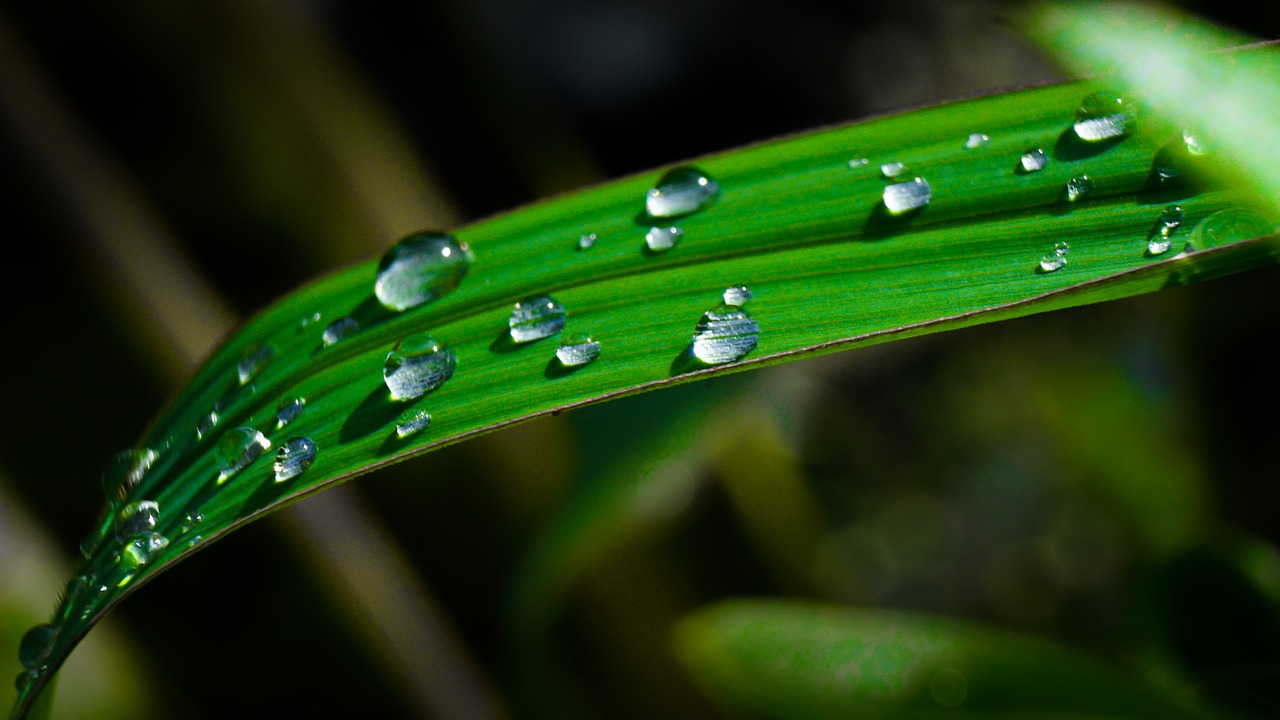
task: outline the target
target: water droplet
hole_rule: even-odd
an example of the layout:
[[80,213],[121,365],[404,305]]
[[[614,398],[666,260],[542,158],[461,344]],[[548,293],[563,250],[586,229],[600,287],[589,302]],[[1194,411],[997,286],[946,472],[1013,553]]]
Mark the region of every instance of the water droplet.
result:
[[1190,242],[1193,248],[1205,249],[1272,234],[1278,231],[1275,223],[1250,210],[1238,209],[1229,209],[1212,213],[1195,225],[1190,234]]
[[848,165],[851,169],[855,169],[863,167],[869,164],[869,159],[864,157],[865,158],[858,158],[852,159],[848,161]]
[[678,167],[667,172],[660,178],[655,187],[647,191],[646,198],[646,211],[652,218],[669,218],[687,215],[700,211],[715,202],[719,195],[719,187],[716,182],[700,170],[690,167]]
[[230,430],[220,439],[215,451],[215,459],[220,470],[219,482],[222,482],[253,462],[265,451],[271,447],[270,441],[265,438],[261,432],[249,427],[238,427]]
[[303,317],[299,322],[297,326],[297,331],[300,332],[306,329],[313,324],[320,321],[322,317],[322,315],[318,310],[308,315]]
[[541,295],[526,299],[515,304],[509,319],[509,330],[511,338],[518,343],[531,341],[547,337],[561,331],[565,327],[567,313],[563,305],[550,296]]
[[1208,153],[1208,147],[1199,134],[1192,131],[1183,129],[1182,133],[1182,137],[1185,148],[1189,154],[1200,156]]
[[1077,109],[1074,130],[1078,137],[1087,142],[1096,142],[1111,138],[1123,136],[1133,132],[1136,128],[1136,118],[1132,104],[1116,94],[1103,91],[1092,94],[1085,98]]
[[1185,216],[1183,209],[1176,205],[1170,205],[1164,209],[1148,239],[1147,255],[1152,256],[1160,255],[1168,251],[1172,245],[1171,237],[1174,232],[1181,224]]
[[245,385],[260,373],[262,369],[266,366],[276,353],[276,349],[270,344],[250,346],[246,350],[237,366],[237,371],[240,385]]
[[721,304],[703,314],[696,326],[692,341],[692,351],[696,358],[706,364],[722,364],[737,361],[756,347],[759,333],[759,326],[745,309],[733,305]]
[[650,228],[645,237],[645,241],[648,248],[654,252],[661,252],[669,250],[675,246],[683,236],[683,230],[677,226],[665,227],[655,227]]
[[122,540],[142,532],[154,530],[160,519],[160,509],[158,503],[154,501],[139,501],[130,503],[119,510],[115,518],[113,528],[116,536]]
[[592,247],[595,243],[597,239],[597,235],[594,233],[585,233],[580,236],[577,243],[578,250],[586,250]]
[[564,367],[575,367],[587,364],[593,361],[599,356],[601,345],[590,334],[579,333],[564,339],[556,350],[557,359]]
[[420,406],[408,408],[397,417],[396,424],[396,433],[399,438],[404,438],[419,432],[428,427],[433,419],[425,408]]
[[406,337],[387,355],[384,365],[384,379],[393,400],[401,401],[420,397],[438,388],[451,378],[456,368],[457,359],[453,351],[429,334],[421,333]]
[[143,532],[132,537],[125,543],[120,556],[120,563],[128,572],[146,565],[154,558],[155,554],[169,545],[169,540],[165,536],[155,532]]
[[277,406],[276,421],[276,430],[283,428],[299,416],[305,407],[306,399],[302,397],[284,397],[279,402]]
[[197,440],[202,440],[215,429],[220,419],[217,409],[215,409],[200,418],[197,423],[196,430]]
[[103,490],[108,501],[113,505],[118,505],[137,487],[147,472],[159,457],[155,451],[145,448],[123,450],[112,458],[104,469],[102,480]]
[[1019,160],[1019,166],[1022,172],[1027,173],[1036,172],[1042,170],[1048,164],[1048,157],[1045,151],[1039,148],[1026,150]]
[[357,333],[360,328],[359,322],[354,317],[343,317],[334,321],[327,326],[322,335],[322,342],[325,347],[330,347],[347,338]]
[[189,548],[195,547],[198,544],[203,541],[203,535],[195,535],[188,541],[187,546]]
[[1162,151],[1157,153],[1153,163],[1153,168],[1160,181],[1168,181],[1176,178],[1180,176],[1182,172],[1181,162],[1173,153]]
[[723,291],[723,302],[728,305],[742,306],[752,299],[753,295],[752,291],[745,285],[740,285],[727,288]]
[[1058,270],[1067,264],[1067,254],[1070,248],[1066,242],[1059,242],[1054,245],[1053,255],[1043,256],[1039,263],[1039,268],[1041,272],[1048,273],[1053,272]]
[[280,482],[290,480],[308,469],[313,463],[317,454],[317,447],[311,439],[306,437],[298,437],[290,440],[279,448],[274,465],[275,481]]
[[986,134],[980,133],[974,133],[969,135],[965,143],[965,149],[975,149],[987,145],[990,139]]
[[894,178],[903,174],[906,170],[904,163],[897,161],[883,163],[880,167],[880,171],[883,177],[888,178]]
[[473,257],[468,247],[447,234],[436,232],[421,232],[404,238],[384,254],[378,267],[374,289],[378,300],[388,309],[400,311],[433,301],[453,291],[466,275]]
[[195,528],[203,521],[203,517],[201,513],[197,511],[193,511],[186,513],[181,530],[183,534],[189,532]]
[[1088,194],[1093,190],[1094,184],[1092,180],[1086,175],[1072,177],[1065,186],[1067,201],[1074,202]]
[[885,187],[883,193],[883,202],[890,214],[897,215],[926,206],[930,202],[932,194],[930,186],[922,177],[916,177],[910,180],[891,184]]
[[21,666],[27,671],[39,671],[45,667],[57,637],[57,630],[49,624],[39,624],[32,627],[22,638],[20,642],[18,655]]

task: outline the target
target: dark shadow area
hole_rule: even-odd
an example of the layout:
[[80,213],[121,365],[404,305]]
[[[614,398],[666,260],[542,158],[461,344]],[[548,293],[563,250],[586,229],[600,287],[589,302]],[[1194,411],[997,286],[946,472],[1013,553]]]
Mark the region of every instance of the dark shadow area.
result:
[[274,470],[265,474],[262,482],[237,510],[238,514],[242,515],[250,513],[269,506],[288,494],[294,488],[297,477],[281,482],[275,482]]
[[524,346],[538,341],[532,341],[529,343],[518,343],[512,338],[508,329],[503,329],[490,344],[489,350],[496,353],[505,354],[513,352]]
[[883,203],[877,203],[870,213],[864,226],[861,240],[877,240],[891,237],[905,230],[907,225],[923,212],[927,205],[895,215],[890,213]]
[[595,361],[572,366],[568,366],[561,362],[558,356],[553,356],[547,363],[544,369],[544,377],[551,379],[559,379],[572,374],[592,364]]
[[1053,148],[1052,156],[1055,161],[1073,161],[1087,159],[1100,155],[1129,137],[1129,134],[1124,134],[1094,142],[1088,142],[1081,139],[1075,132],[1073,126],[1068,126],[1059,136]]
[[392,401],[385,385],[379,384],[361,402],[346,419],[339,433],[339,440],[344,443],[362,438],[394,421],[403,408]]
[[669,375],[679,375],[710,367],[701,361],[694,355],[692,342],[685,347],[685,348],[672,362],[669,368]]

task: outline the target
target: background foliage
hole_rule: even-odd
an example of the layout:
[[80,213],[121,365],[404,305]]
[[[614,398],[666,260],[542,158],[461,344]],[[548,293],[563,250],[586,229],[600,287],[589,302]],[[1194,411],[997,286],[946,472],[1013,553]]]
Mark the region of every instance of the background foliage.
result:
[[[1268,702],[1221,668],[1251,660],[1277,632],[1246,611],[1276,576],[1276,486],[1268,455],[1280,387],[1257,340],[1274,330],[1275,269],[1137,299],[955,332],[683,387],[542,420],[399,465],[238,532],[126,603],[86,676],[100,680],[92,703],[106,717],[308,714],[448,715],[394,666],[358,592],[392,597],[408,586],[417,600],[386,612],[419,625],[428,587],[440,612],[427,624],[456,638],[479,688],[496,688],[512,715],[701,716],[716,713],[671,658],[667,633],[680,615],[727,595],[782,595],[935,612],[1042,634],[1133,667],[1180,692],[1216,695],[1242,706]],[[389,3],[126,2],[111,6],[13,1],[0,11],[6,259],[3,435],[0,451],[0,625],[7,647],[46,611],[101,503],[97,474],[108,455],[129,445],[201,355],[239,318],[319,272],[375,253],[412,228],[454,226],[565,189],[713,150],[926,101],[1056,76],[995,19],[1010,4],[909,2],[846,14],[817,3],[477,3],[402,7]],[[514,592],[564,505],[596,479],[671,477],[633,519],[615,522],[619,543],[581,568],[581,579],[542,599]],[[1234,14],[1222,3],[1186,9],[1260,37],[1278,36],[1276,10]],[[526,614],[551,601],[549,663],[522,654],[540,643]],[[393,549],[374,553],[407,574],[381,579],[358,558],[384,541]],[[61,713],[75,695],[70,671],[58,696]],[[134,257],[156,263],[131,275]]]

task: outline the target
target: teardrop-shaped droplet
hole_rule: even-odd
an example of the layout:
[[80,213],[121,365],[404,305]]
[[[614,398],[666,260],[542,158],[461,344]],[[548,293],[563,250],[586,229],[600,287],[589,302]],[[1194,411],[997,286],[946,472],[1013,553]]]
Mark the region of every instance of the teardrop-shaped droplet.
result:
[[880,171],[883,177],[888,178],[895,178],[903,174],[906,170],[905,164],[899,161],[885,162],[880,167]]
[[300,415],[305,407],[306,399],[302,397],[293,397],[291,396],[282,398],[277,405],[276,420],[276,429],[280,429],[286,426]]
[[1208,147],[1199,133],[1184,129],[1182,132],[1182,140],[1187,153],[1198,156],[1208,154]]
[[253,462],[272,446],[261,432],[249,427],[238,427],[229,430],[219,441],[215,451],[215,458],[220,471],[220,482],[225,480]]
[[1174,232],[1181,224],[1185,215],[1181,207],[1176,205],[1170,205],[1163,211],[1151,233],[1148,239],[1146,254],[1150,256],[1156,256],[1168,252],[1172,245],[1172,236]]
[[220,418],[218,410],[215,409],[204,415],[198,420],[196,428],[196,434],[197,440],[202,440],[212,432],[218,425]]
[[169,539],[160,533],[152,532],[144,532],[131,537],[123,546],[120,557],[120,564],[128,571],[135,570],[150,563],[158,552],[169,545]]
[[589,364],[599,356],[601,349],[601,344],[588,334],[579,333],[564,339],[556,350],[557,359],[564,367],[575,367]]
[[738,306],[722,304],[703,314],[696,326],[692,340],[693,355],[704,364],[722,364],[736,361],[754,349],[758,343],[759,326],[746,310]]
[[276,354],[276,350],[271,344],[264,344],[259,346],[252,346],[246,350],[237,366],[237,372],[240,385],[244,385],[257,376]]
[[657,252],[661,252],[669,250],[675,246],[683,236],[683,230],[677,226],[663,227],[658,227],[654,226],[646,233],[645,240],[646,244],[650,251]]
[[1055,272],[1067,264],[1067,254],[1069,250],[1069,245],[1065,242],[1057,242],[1054,247],[1053,254],[1042,257],[1039,263],[1039,268],[1041,272],[1048,273]]
[[722,298],[725,304],[730,305],[742,306],[752,299],[753,295],[752,291],[745,285],[727,287],[723,292]]
[[310,438],[304,437],[290,439],[278,449],[274,466],[275,482],[283,482],[293,478],[305,471],[312,465],[317,455],[317,446]]
[[932,194],[930,185],[922,177],[915,177],[907,181],[894,183],[885,187],[883,193],[883,203],[890,214],[897,215],[926,206],[930,202]]
[[360,326],[358,320],[352,317],[343,317],[335,320],[326,327],[322,335],[322,342],[325,347],[330,347],[347,338],[359,332]]
[[57,637],[57,630],[49,624],[40,624],[34,626],[24,634],[19,645],[19,662],[25,671],[38,671],[45,668]]
[[416,406],[407,409],[398,416],[396,422],[396,433],[399,438],[404,438],[422,431],[430,425],[432,418],[429,412],[421,406]]
[[473,256],[466,243],[460,243],[449,235],[438,232],[421,232],[402,239],[383,256],[378,267],[374,289],[378,300],[388,309],[400,311],[433,301],[449,293],[459,285],[469,269]]
[[1040,171],[1048,164],[1048,156],[1044,150],[1039,148],[1026,150],[1019,160],[1019,168],[1021,172],[1028,173]]
[[540,295],[515,303],[509,319],[509,330],[511,338],[518,343],[527,342],[547,337],[561,331],[566,323],[567,312],[563,305],[549,295]]
[[453,351],[426,332],[407,336],[388,354],[384,363],[384,379],[393,400],[401,401],[420,397],[438,388],[451,378],[456,368],[457,358]]
[[718,184],[702,171],[692,167],[679,167],[666,172],[646,195],[646,211],[652,218],[668,218],[684,216],[697,212],[709,206],[718,199],[720,190]]
[[147,472],[159,457],[158,453],[149,448],[124,450],[118,453],[109,461],[103,472],[102,481],[104,493],[109,503],[116,506],[125,499],[139,484]]
[[148,500],[129,503],[119,510],[113,522],[113,529],[118,538],[123,539],[155,528],[160,521],[160,508],[157,502]]
[[1082,101],[1076,112],[1076,120],[1073,127],[1078,137],[1087,142],[1096,142],[1133,133],[1136,128],[1136,117],[1133,104],[1118,95],[1103,91],[1091,94]]
[[965,149],[976,149],[984,146],[988,144],[990,139],[988,135],[981,133],[971,133],[968,137],[965,143]]
[[584,233],[578,238],[577,246],[579,250],[586,250],[592,248],[597,239],[596,233]]
[[1072,178],[1067,182],[1065,188],[1067,200],[1071,202],[1075,202],[1087,195],[1093,190],[1094,184],[1091,178],[1085,175],[1080,175]]
[[201,513],[197,511],[193,511],[186,513],[181,529],[183,533],[189,532],[199,526],[199,524],[203,521],[203,517]]

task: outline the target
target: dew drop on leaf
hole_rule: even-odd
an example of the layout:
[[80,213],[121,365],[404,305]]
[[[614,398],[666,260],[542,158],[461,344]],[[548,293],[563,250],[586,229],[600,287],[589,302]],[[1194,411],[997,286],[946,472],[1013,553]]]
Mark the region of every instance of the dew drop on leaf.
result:
[[317,455],[317,446],[310,438],[304,437],[290,439],[278,449],[274,466],[275,482],[283,482],[289,480],[306,471],[313,463]]
[[1026,150],[1019,160],[1019,168],[1021,172],[1026,173],[1036,172],[1042,170],[1048,164],[1048,157],[1044,150],[1039,148]]
[[1091,178],[1085,175],[1080,175],[1072,178],[1066,184],[1065,189],[1067,200],[1071,202],[1075,202],[1087,195],[1093,190],[1094,184]]
[[18,655],[19,661],[25,671],[38,671],[45,667],[58,633],[55,628],[47,624],[40,624],[34,626],[24,634],[20,642]]
[[201,513],[197,511],[193,511],[186,513],[181,529],[183,533],[189,532],[198,526],[203,521],[203,517]]
[[201,417],[198,421],[196,427],[196,434],[197,440],[202,440],[212,432],[218,425],[220,418],[218,410],[214,409]]
[[965,149],[976,149],[984,146],[988,144],[990,139],[988,135],[981,133],[972,133],[967,137],[965,144]]
[[113,529],[118,538],[123,539],[155,528],[160,521],[160,507],[156,501],[145,500],[129,503],[119,510],[113,522]]
[[514,342],[521,343],[541,339],[559,332],[565,327],[567,312],[563,305],[549,295],[539,295],[517,302],[514,306],[509,319],[509,333]]
[[260,432],[250,427],[238,427],[230,430],[220,439],[215,450],[215,458],[220,471],[219,482],[224,481],[257,459],[265,451],[271,447],[271,442]]
[[1154,256],[1163,254],[1170,249],[1172,242],[1171,238],[1174,232],[1181,224],[1185,216],[1183,209],[1175,204],[1166,207],[1157,221],[1156,226],[1148,240],[1147,255]]
[[404,438],[422,431],[430,425],[432,418],[429,412],[421,406],[417,406],[406,409],[396,419],[396,433],[399,438]]
[[237,373],[240,385],[244,385],[257,376],[276,354],[276,349],[270,344],[252,346],[246,350],[237,366]]
[[883,203],[890,214],[897,215],[924,207],[930,202],[932,196],[930,184],[921,177],[916,177],[906,181],[894,183],[885,187],[883,193]]
[[407,236],[385,253],[378,266],[374,287],[375,295],[384,307],[395,311],[401,311],[436,300],[452,291],[459,285],[469,269],[473,255],[467,246],[444,233],[428,231]]
[[1044,273],[1049,273],[1057,271],[1067,264],[1067,254],[1070,248],[1066,242],[1059,242],[1055,244],[1052,255],[1043,256],[1038,265],[1040,271]]
[[354,317],[343,317],[335,320],[326,327],[322,335],[322,342],[325,347],[330,347],[347,338],[357,333],[360,328],[359,322]]
[[709,206],[718,199],[720,192],[718,184],[702,171],[692,167],[678,167],[669,171],[662,176],[654,187],[647,191],[645,205],[647,214],[654,218],[668,218],[684,216],[695,213]]
[[276,429],[281,429],[298,417],[304,409],[306,402],[306,398],[289,396],[281,399],[277,405],[276,420]]
[[104,493],[109,503],[116,506],[125,499],[138,485],[147,472],[159,457],[158,453],[149,448],[124,450],[118,453],[109,461],[103,472],[102,481]]
[[645,243],[649,250],[655,252],[663,252],[669,250],[675,246],[683,236],[683,230],[677,226],[659,227],[655,226],[650,228],[645,237]]
[[903,174],[906,170],[905,164],[899,161],[883,163],[880,167],[881,175],[886,178],[895,178]]
[[588,334],[578,333],[564,339],[556,350],[557,359],[564,367],[575,367],[589,364],[599,356],[601,349],[601,344]]
[[168,546],[169,542],[168,538],[157,532],[144,532],[132,536],[125,544],[121,552],[120,559],[120,565],[128,571],[135,570],[148,564],[158,552]]
[[1075,121],[1073,128],[1079,138],[1087,142],[1096,142],[1133,133],[1136,128],[1136,118],[1133,105],[1121,96],[1105,91],[1100,91],[1087,96],[1077,108]]
[[587,250],[594,246],[598,236],[594,233],[585,233],[579,236],[577,243],[577,248],[580,250]]
[[453,351],[426,332],[405,337],[385,358],[383,376],[393,400],[400,401],[418,398],[438,388],[451,378],[456,368],[457,359]]
[[752,299],[753,295],[752,291],[745,285],[727,287],[723,292],[722,298],[725,304],[730,305],[742,306]]
[[759,333],[759,326],[746,310],[738,306],[721,304],[703,314],[696,326],[692,340],[692,350],[695,357],[703,363],[712,364],[723,364],[738,360],[756,347]]

